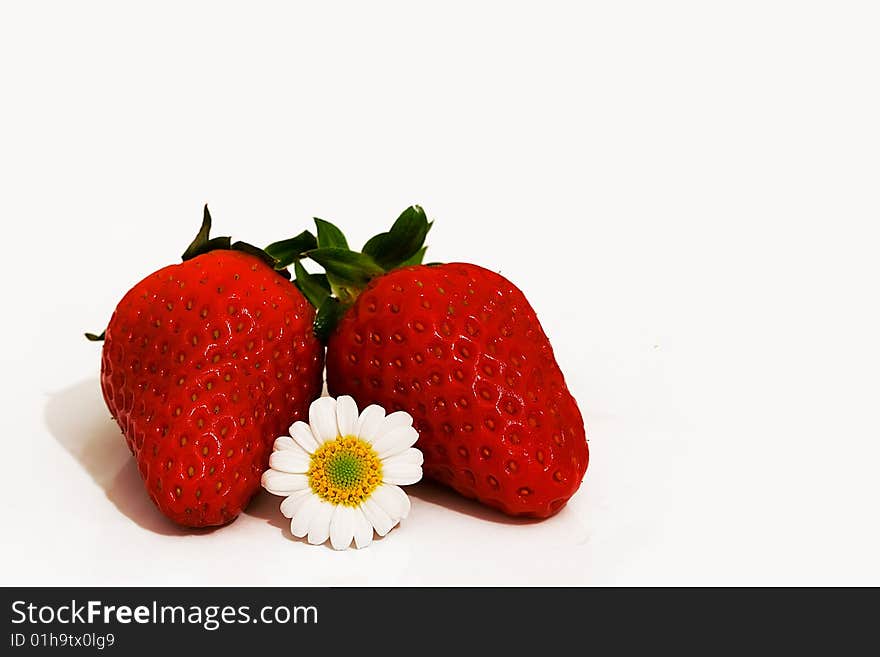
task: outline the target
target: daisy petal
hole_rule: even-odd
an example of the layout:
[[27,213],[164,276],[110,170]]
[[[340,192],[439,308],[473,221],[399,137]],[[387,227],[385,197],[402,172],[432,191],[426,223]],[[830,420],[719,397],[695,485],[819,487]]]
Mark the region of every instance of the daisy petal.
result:
[[331,440],[334,440],[337,436],[337,421],[336,416],[337,400],[331,397],[323,397],[313,401],[309,409],[309,423],[313,436],[319,445]]
[[340,396],[337,400],[336,415],[338,435],[343,436],[356,436],[356,427],[358,420],[358,409],[356,403],[352,397],[348,396]]
[[369,545],[373,539],[373,525],[367,519],[362,509],[359,507],[354,509],[353,520],[354,518],[354,531],[353,535],[356,549],[360,549]]
[[405,426],[411,426],[413,422],[412,416],[408,413],[404,411],[397,411],[388,415],[385,419],[383,430],[388,431],[395,428]]
[[284,435],[286,436],[281,436],[276,439],[273,446],[273,450],[280,451],[294,448],[297,445],[289,435]]
[[309,425],[301,421],[296,421],[290,428],[290,433],[292,437],[300,447],[309,454],[313,453],[318,449],[318,444],[313,435]]
[[374,500],[386,513],[390,517],[392,521],[396,522],[408,515],[410,503],[406,495],[398,486],[384,483],[376,488],[370,500]]
[[380,435],[378,439],[373,442],[373,448],[381,459],[400,453],[413,445],[418,440],[418,432],[410,426],[400,426]]
[[352,542],[355,525],[355,518],[353,514],[358,511],[352,507],[340,505],[335,508],[330,523],[330,536],[331,546],[336,550],[344,550],[348,548]]
[[375,500],[371,498],[364,501],[360,507],[364,514],[365,518],[372,526],[379,536],[385,536],[393,527],[396,523]]
[[397,497],[399,502],[404,510],[401,518],[407,518],[411,509],[411,501],[403,489],[396,485],[389,485],[391,493]]
[[383,467],[398,464],[406,463],[421,466],[424,461],[423,453],[418,448],[409,448],[401,452],[383,460]]
[[383,481],[388,484],[405,485],[413,484],[419,481],[422,477],[422,470],[421,466],[409,463],[398,463],[390,465],[383,464]]
[[280,451],[291,452],[300,455],[305,458],[307,458],[311,455],[289,436],[282,436],[275,440],[274,451]]
[[312,494],[306,498],[306,500],[297,511],[291,522],[291,533],[298,538],[302,538],[306,536],[309,530],[312,518],[317,512],[321,504],[321,500],[316,495]]
[[292,450],[285,450],[273,452],[270,457],[269,464],[271,469],[283,472],[295,474],[304,474],[308,471],[310,463],[310,457],[301,449],[297,447],[296,451]]
[[310,489],[306,488],[295,492],[290,495],[283,500],[280,506],[280,509],[283,515],[288,518],[293,518],[313,493]]
[[330,532],[330,523],[335,506],[321,499],[318,509],[311,520],[308,535],[308,543],[315,545],[319,545],[325,542],[329,538]]
[[272,470],[268,470],[262,474],[261,482],[263,487],[269,492],[275,495],[281,495],[285,496],[308,487],[308,478],[303,474],[293,474]]
[[369,405],[364,409],[359,418],[356,429],[358,437],[370,443],[377,437],[385,418],[385,413],[383,408],[377,405]]

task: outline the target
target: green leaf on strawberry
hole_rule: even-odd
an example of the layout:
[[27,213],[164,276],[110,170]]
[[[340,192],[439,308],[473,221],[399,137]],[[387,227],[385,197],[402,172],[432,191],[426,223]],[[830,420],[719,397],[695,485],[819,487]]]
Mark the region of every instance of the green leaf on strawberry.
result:
[[316,317],[313,325],[313,329],[317,337],[322,341],[326,342],[338,322],[344,314],[346,309],[338,300],[332,297],[327,297],[318,309]]
[[310,303],[317,308],[320,308],[324,301],[330,297],[331,291],[330,285],[326,275],[308,273],[298,259],[294,264],[295,282],[297,286]]
[[337,248],[348,249],[348,243],[342,231],[332,223],[316,217],[314,219],[317,229],[317,247],[322,248]]
[[373,277],[383,274],[385,270],[374,262],[370,256],[343,248],[331,247],[319,248],[308,252],[308,257],[319,264],[325,269],[332,291],[343,305],[348,305],[354,301],[360,292],[369,282]]
[[315,249],[318,245],[315,235],[308,231],[305,231],[292,238],[273,243],[266,247],[265,251],[276,260],[275,269],[283,269],[300,260],[305,252]]
[[398,268],[417,265],[422,264],[424,256],[427,250],[427,246],[425,246],[420,249],[411,257],[399,265]]
[[282,277],[289,279],[290,275],[284,266],[278,266],[278,260],[266,251],[243,241],[232,242],[229,236],[210,238],[212,219],[206,203],[203,212],[203,220],[197,235],[181,256],[184,262],[199,256],[215,250],[229,250],[240,251],[259,258],[278,271]]
[[[276,259],[278,268],[294,265],[297,286],[311,303],[318,309],[315,330],[319,336],[328,336],[338,319],[356,300],[365,287],[373,280],[393,270],[422,263],[427,249],[424,242],[432,225],[421,206],[413,205],[403,211],[388,231],[379,234],[367,241],[361,252],[351,249],[344,234],[334,223],[315,217],[316,237],[306,231],[293,238],[272,244],[265,250]],[[309,274],[298,261],[307,257],[324,268],[324,275]]]
[[381,267],[387,271],[403,266],[411,259],[417,256],[432,225],[427,219],[425,212],[419,205],[413,205],[406,209],[398,218],[388,232],[378,234],[372,238],[364,245],[362,252],[372,257]]
[[215,249],[230,249],[231,245],[231,238],[228,236],[210,238],[210,231],[212,223],[212,219],[206,203],[203,212],[203,220],[197,235],[181,256],[182,260],[186,261]]

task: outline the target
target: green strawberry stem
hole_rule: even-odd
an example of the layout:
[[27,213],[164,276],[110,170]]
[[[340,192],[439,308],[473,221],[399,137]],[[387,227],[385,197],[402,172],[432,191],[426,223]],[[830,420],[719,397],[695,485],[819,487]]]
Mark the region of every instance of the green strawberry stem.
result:
[[[232,242],[229,236],[210,238],[212,219],[207,205],[205,203],[202,222],[196,236],[181,256],[183,262],[215,250],[231,250],[243,252],[261,259],[274,269],[283,277],[289,280],[291,276],[286,266],[279,266],[279,258],[267,251],[242,241]],[[306,250],[317,247],[317,240],[309,231],[305,231],[289,242],[298,240],[297,245],[303,245]],[[105,337],[105,330],[98,334],[86,332],[85,337],[90,341],[103,341]]]
[[[293,238],[269,245],[265,251],[277,259],[276,267],[294,266],[295,284],[317,310],[314,329],[319,338],[326,341],[339,319],[372,279],[398,268],[422,263],[427,248],[424,242],[433,222],[429,222],[421,206],[414,205],[404,210],[388,231],[370,238],[359,252],[351,249],[342,231],[330,222],[315,217],[317,237],[313,237],[307,231]],[[299,261],[308,258],[324,268],[324,274],[309,274]]]

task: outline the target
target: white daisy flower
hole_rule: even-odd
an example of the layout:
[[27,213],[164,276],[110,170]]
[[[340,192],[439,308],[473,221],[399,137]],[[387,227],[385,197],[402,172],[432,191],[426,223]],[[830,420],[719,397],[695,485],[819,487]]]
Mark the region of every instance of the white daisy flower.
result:
[[423,455],[419,449],[412,447],[418,437],[409,414],[401,411],[387,415],[380,406],[370,405],[359,414],[355,401],[349,395],[337,398],[323,397],[312,402],[309,411],[309,423],[298,421],[291,426],[290,435],[276,438],[269,468],[262,476],[262,486],[272,494],[286,496],[280,507],[282,514],[291,519],[291,533],[316,545],[324,543],[329,537],[333,549],[346,550],[353,540],[358,549],[372,543],[374,529],[379,536],[384,536],[410,512],[410,500],[400,487],[418,482],[422,476]]

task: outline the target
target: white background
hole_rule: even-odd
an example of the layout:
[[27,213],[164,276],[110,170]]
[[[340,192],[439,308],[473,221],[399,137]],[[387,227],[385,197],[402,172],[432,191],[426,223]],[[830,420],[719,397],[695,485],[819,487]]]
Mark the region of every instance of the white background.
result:
[[[880,210],[880,13],[873,2],[617,2],[593,3],[269,3],[183,3],[7,2],[0,8],[0,219],[3,237],[0,402],[2,406],[2,584],[193,584],[318,585],[365,584],[880,584],[878,509],[880,354],[878,223]],[[338,222],[358,245],[416,201],[436,220],[428,250],[432,259],[471,261],[501,271],[523,289],[537,310],[587,422],[592,459],[583,487],[561,514],[542,523],[517,523],[429,485],[415,488],[411,519],[366,550],[337,553],[290,538],[274,498],[262,494],[233,525],[210,533],[181,533],[154,510],[99,392],[99,346],[83,340],[83,330],[101,331],[121,295],[142,276],[177,259],[197,228],[203,202],[210,202],[217,232],[261,244],[295,234],[315,215]]]

